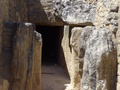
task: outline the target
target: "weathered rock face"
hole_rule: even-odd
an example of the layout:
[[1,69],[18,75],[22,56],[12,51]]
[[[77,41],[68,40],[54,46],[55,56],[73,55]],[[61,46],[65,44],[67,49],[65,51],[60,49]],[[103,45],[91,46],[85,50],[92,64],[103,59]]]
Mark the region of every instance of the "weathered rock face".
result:
[[[70,83],[65,90],[79,90],[80,88],[80,81],[79,66],[79,62],[78,51],[79,41],[81,34],[81,32],[83,28],[78,27],[72,28],[71,35],[71,39],[69,39],[69,35],[70,31],[71,28],[69,26],[65,26],[64,29],[64,36],[62,41],[62,45],[64,52],[66,62],[68,71],[69,73],[71,82]],[[71,47],[69,46],[70,44],[71,46]]]
[[[3,23],[1,22],[8,20],[8,6],[9,8],[8,4],[8,0],[3,0],[5,1],[0,1],[0,52],[1,54],[2,44],[2,33]],[[5,7],[5,8],[4,9],[4,7]]]
[[[2,37],[2,47],[0,55],[1,64],[0,67],[0,90],[36,90],[40,90],[41,88],[41,68],[39,68],[41,64],[41,52],[42,42],[41,35],[36,32],[35,33],[35,28],[33,24],[29,23],[11,23],[5,22],[4,24],[3,22]],[[36,52],[37,51],[39,52]]]
[[60,26],[64,25],[64,22],[59,18],[55,16],[54,11],[54,5],[53,0],[31,0],[33,1],[29,0],[26,0],[27,9],[28,11],[27,10],[28,16],[28,20],[33,23],[37,24],[46,25],[55,25]]
[[33,41],[34,39],[33,50],[33,71],[32,84],[32,90],[42,90],[41,76],[41,62],[42,48],[42,39],[41,34],[35,31],[34,32],[34,37]]
[[94,21],[95,23],[96,9],[96,5],[94,5],[95,1],[90,1],[89,3],[81,0],[74,1],[74,0],[69,1],[69,0],[41,0],[42,1],[37,0],[33,1],[35,0],[29,1],[31,0],[27,0],[26,2],[28,9],[27,7],[28,11],[28,18],[30,22],[43,25],[58,25],[60,26],[65,24],[66,23],[72,25],[93,25]]
[[13,56],[12,52],[12,48],[13,36],[15,35],[16,25],[15,23],[3,23],[3,27],[1,29],[2,33],[1,31],[1,45],[0,60],[1,64],[0,65],[0,89],[3,90],[10,90],[12,86],[11,87],[12,83],[12,74],[10,66],[11,67],[12,56]]
[[[80,59],[83,58],[83,73],[81,83],[81,90],[116,90],[116,80],[117,74],[116,76],[117,70],[117,65],[116,48],[115,50],[112,40],[111,36],[112,37],[111,33],[108,29],[102,28],[95,29],[94,27],[86,27],[82,32],[80,42],[79,52]],[[83,52],[84,51],[86,52]]]
[[68,72],[71,77],[71,64],[70,63],[71,59],[71,55],[69,43],[70,43],[69,37],[71,37],[69,35],[70,31],[70,27],[68,26],[64,26],[64,33],[62,41],[62,46],[64,54],[65,60],[67,67]]
[[65,0],[59,1],[61,0],[56,0],[54,1],[55,3],[55,10],[57,15],[61,17],[63,21],[68,23],[71,24],[86,25],[91,25],[93,24],[95,20],[96,10],[96,6],[94,5],[89,4],[85,4],[81,1],[83,0],[76,0],[78,1],[73,0],[69,1],[70,0]]
[[83,28],[77,27],[76,27],[72,29],[71,41],[72,53],[71,67],[71,85],[73,88],[73,90],[79,90],[80,89],[80,85],[81,83],[80,81],[81,77],[80,79],[79,68],[79,63],[78,50],[79,44],[81,33],[81,32]]
[[[67,67],[70,77],[71,81],[70,85],[65,89],[68,90],[116,90],[116,78],[118,79],[117,84],[117,90],[120,90],[120,64],[119,66],[120,60],[120,32],[119,28],[120,16],[119,17],[120,11],[120,1],[118,0],[59,0],[1,0],[0,3],[0,90],[41,90],[41,60],[42,40],[41,35],[35,31],[35,27],[34,24],[42,25],[46,25],[51,26],[49,25],[57,26],[70,25],[64,27],[64,34],[62,42],[62,45],[66,62]],[[71,26],[83,26],[81,27],[73,28],[70,35]],[[30,23],[21,23],[23,22],[32,22]],[[118,60],[118,66],[117,63],[117,58]],[[117,65],[118,67],[118,73],[117,70]],[[69,40],[71,36],[71,41]],[[16,22],[18,23],[11,23]],[[118,13],[119,10],[119,15]]]
[[96,15],[96,22],[95,23],[96,27],[107,27],[108,25],[109,29],[113,29],[111,27],[111,25],[113,25],[112,21],[110,20],[117,20],[118,18],[118,14],[117,16],[118,10],[118,0],[110,0],[112,1],[106,0],[98,0],[97,5],[96,4],[97,9],[95,10],[97,10]]
[[9,19],[6,21],[19,22],[26,22],[28,19],[27,10],[27,6],[25,0],[7,0],[8,4],[8,9],[9,7],[8,11]]
[[28,24],[28,25],[27,27],[27,23],[25,24],[19,24],[18,29],[17,27],[16,33],[14,39],[15,39],[14,42],[13,46],[14,44],[13,55],[13,59],[11,64],[11,68],[14,80],[12,90],[24,90],[22,89],[28,90],[28,86],[29,88],[29,90],[32,90],[32,76],[33,56],[32,57],[33,53],[33,31],[34,33],[33,25]]
[[[20,0],[22,1],[16,0],[4,0],[6,1],[1,1],[1,13],[2,13],[1,15],[3,20],[12,21],[23,22],[28,21],[36,24],[45,25],[51,25],[62,26],[66,24],[73,25],[85,25],[83,26],[93,25],[100,26],[98,27],[111,23],[110,19],[114,18],[116,20],[117,17],[115,17],[117,13],[118,11],[118,0],[112,0],[111,2],[108,0],[107,1],[101,0],[69,0],[30,0]],[[4,7],[6,8],[2,9]],[[113,15],[114,13],[115,15]]]
[[[118,74],[117,81],[117,89],[115,90],[119,90],[120,88],[120,8],[119,8],[118,17],[118,31],[116,33],[116,39],[117,53],[118,64],[118,68],[117,71],[118,69],[117,76]],[[119,1],[119,7],[120,7],[120,0]]]
[[[8,20],[8,8],[9,8],[8,4],[9,4],[8,0],[3,0],[5,1],[0,1],[0,22],[1,22],[4,20]],[[1,24],[3,23],[0,23]]]
[[23,22],[27,21],[27,7],[25,1],[26,0],[3,0],[5,1],[0,1],[0,23],[1,25],[3,21],[18,22]]

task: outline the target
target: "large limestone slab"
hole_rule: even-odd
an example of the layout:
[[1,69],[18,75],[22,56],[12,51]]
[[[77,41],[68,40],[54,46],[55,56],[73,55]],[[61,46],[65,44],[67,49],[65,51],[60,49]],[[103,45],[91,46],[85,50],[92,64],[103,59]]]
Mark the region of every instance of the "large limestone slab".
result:
[[83,1],[81,0],[74,0],[68,1],[70,0],[65,0],[59,1],[61,0],[55,0],[55,9],[57,14],[60,15],[60,16],[64,22],[68,23],[69,24],[84,25],[91,25],[93,24],[95,20],[96,10],[96,6],[88,3],[83,3]]
[[69,32],[70,34],[70,26],[66,26],[68,25],[64,26],[64,29],[62,41],[61,45],[62,45],[64,55],[67,69],[70,77],[71,75],[71,64],[70,63],[71,59],[70,56],[71,58],[71,53],[69,43],[70,43],[70,39],[69,36],[70,38]]
[[8,22],[4,22],[2,25],[1,31],[0,34],[1,40],[0,44],[1,48],[0,57],[0,90],[37,90],[41,90],[41,59],[42,43],[42,39],[40,34],[35,32],[35,27],[33,24],[29,23],[22,23]]
[[34,36],[33,49],[33,82],[32,80],[33,83],[32,90],[42,90],[41,87],[42,89],[41,75],[41,63],[42,49],[42,38],[41,34],[35,31],[34,32]]
[[116,86],[117,68],[117,57],[116,49],[114,47],[112,40],[112,35],[109,29],[103,28],[85,27],[82,33],[80,41],[80,45],[79,50],[85,50],[84,56],[83,63],[83,73],[81,83],[81,90],[116,90]]
[[8,4],[9,2],[8,6],[9,8],[8,13],[9,17],[8,21],[11,21],[14,22],[12,21],[17,22],[27,22],[28,17],[27,12],[27,6],[25,0],[7,0],[9,1]]
[[79,44],[81,33],[83,29],[84,28],[78,27],[74,27],[72,30],[71,34],[71,38],[70,42],[71,40],[70,44],[71,42],[72,52],[71,67],[71,85],[73,88],[73,90],[79,90],[80,88],[81,81],[80,83],[81,80],[79,70],[79,59],[78,52]]
[[10,66],[11,68],[12,55],[13,57],[12,51],[13,39],[15,32],[14,34],[16,25],[15,23],[11,23],[5,22],[2,24],[2,28],[0,29],[1,31],[1,47],[0,60],[1,64],[0,62],[0,88],[2,88],[1,90],[3,90],[3,87],[5,89],[9,89],[7,88],[11,89],[12,85],[11,87],[12,75],[11,70]]
[[0,52],[1,54],[2,46],[2,33],[3,25],[3,21],[9,20],[8,19],[9,15],[8,14],[9,8],[8,3],[9,5],[9,0],[1,0],[0,3]]
[[37,24],[46,25],[57,25],[61,26],[64,25],[64,22],[59,18],[55,16],[54,11],[54,5],[53,0],[26,0],[27,10],[28,16],[28,20],[33,23]]
[[38,0],[26,0],[27,7],[28,11],[28,17],[30,22],[38,24],[47,25],[58,25],[60,26],[65,24],[76,25],[93,25],[93,24],[95,20],[96,10],[96,6],[94,4],[89,3],[81,0],[74,0],[76,1],[72,0],[71,1],[67,0],[40,0],[42,1]]
[[[13,54],[13,59],[11,64],[11,68],[14,80],[12,88],[12,90],[32,90],[32,80],[33,66],[32,68],[33,64],[33,35],[34,29],[32,24],[30,23],[19,23],[17,27],[16,33],[14,37],[14,41]],[[28,86],[29,84],[29,88]]]

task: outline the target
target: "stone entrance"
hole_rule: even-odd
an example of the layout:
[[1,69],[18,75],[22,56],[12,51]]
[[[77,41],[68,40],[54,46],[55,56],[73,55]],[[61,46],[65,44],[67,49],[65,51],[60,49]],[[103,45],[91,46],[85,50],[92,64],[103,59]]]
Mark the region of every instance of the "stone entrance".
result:
[[45,90],[64,90],[65,88],[65,84],[68,84],[69,82],[69,77],[66,72],[66,67],[65,60],[61,44],[63,36],[63,27],[59,26],[41,26],[37,25],[36,28],[37,32],[39,32],[42,36],[43,43],[42,50],[42,73],[41,71],[42,77],[42,89]]
[[43,41],[42,54],[42,64],[54,64],[52,65],[56,64],[59,65],[63,67],[65,67],[65,60],[62,48],[61,43],[63,36],[63,27],[57,26],[38,26],[37,24],[36,28],[37,32],[39,32],[42,36]]

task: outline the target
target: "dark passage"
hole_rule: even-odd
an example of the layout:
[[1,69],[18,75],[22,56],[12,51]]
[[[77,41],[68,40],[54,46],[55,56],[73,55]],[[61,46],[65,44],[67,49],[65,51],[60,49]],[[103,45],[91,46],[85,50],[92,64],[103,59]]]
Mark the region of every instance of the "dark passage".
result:
[[57,64],[58,66],[58,64],[62,66],[65,66],[65,62],[63,53],[61,45],[61,43],[63,35],[63,27],[53,26],[36,26],[36,30],[40,33],[42,34],[43,43],[42,52],[42,64],[49,65],[53,64]]

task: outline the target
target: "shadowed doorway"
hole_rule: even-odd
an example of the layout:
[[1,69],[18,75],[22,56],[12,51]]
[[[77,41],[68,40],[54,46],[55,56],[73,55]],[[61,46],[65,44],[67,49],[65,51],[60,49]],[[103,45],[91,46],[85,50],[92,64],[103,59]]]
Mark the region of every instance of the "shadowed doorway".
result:
[[59,65],[63,67],[65,66],[65,61],[63,51],[61,46],[61,42],[63,37],[63,27],[57,26],[41,26],[37,25],[36,28],[37,32],[41,33],[42,35],[43,42],[42,53],[42,64],[49,65],[54,65],[52,64],[56,65]]
[[66,68],[65,60],[61,44],[63,36],[63,27],[55,26],[38,26],[40,25],[36,26],[36,28],[37,32],[41,33],[43,42],[42,53],[42,90],[65,90],[65,84],[71,83],[70,82],[69,77],[66,72],[67,69]]

